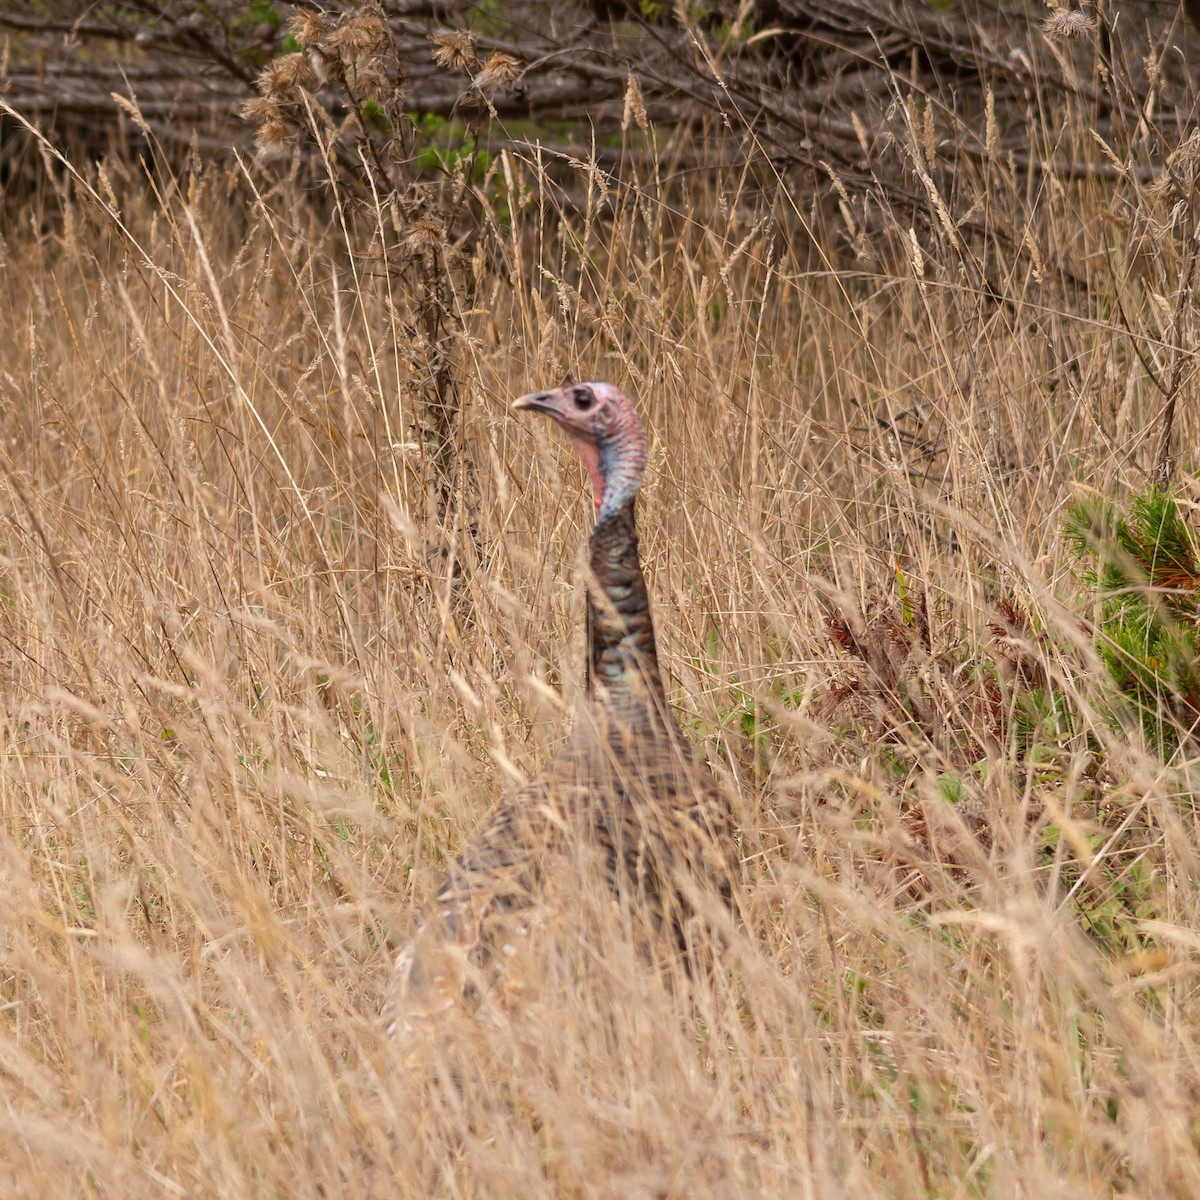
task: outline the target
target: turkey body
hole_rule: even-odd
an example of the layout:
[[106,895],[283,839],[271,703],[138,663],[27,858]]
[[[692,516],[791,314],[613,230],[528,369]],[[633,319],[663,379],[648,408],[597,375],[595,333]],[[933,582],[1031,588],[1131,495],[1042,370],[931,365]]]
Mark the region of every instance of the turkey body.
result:
[[530,913],[543,898],[548,878],[557,870],[594,878],[636,927],[677,949],[687,950],[692,923],[712,906],[728,904],[736,869],[731,813],[709,770],[684,737],[669,708],[661,680],[648,593],[640,562],[635,516],[636,489],[615,511],[600,516],[589,541],[588,618],[588,685],[569,738],[551,763],[502,803],[447,874],[436,896],[433,913],[398,959],[395,985],[384,1014],[392,1029],[453,1004],[459,996],[483,996],[502,977]]

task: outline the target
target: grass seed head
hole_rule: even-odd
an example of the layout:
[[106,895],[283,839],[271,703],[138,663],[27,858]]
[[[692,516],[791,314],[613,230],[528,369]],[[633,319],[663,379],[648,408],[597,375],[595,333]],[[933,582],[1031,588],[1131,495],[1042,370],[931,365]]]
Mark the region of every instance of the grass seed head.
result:
[[635,77],[631,74],[628,78],[624,102],[622,128],[627,130],[632,120],[643,133],[648,129],[648,120],[645,108],[641,89]]

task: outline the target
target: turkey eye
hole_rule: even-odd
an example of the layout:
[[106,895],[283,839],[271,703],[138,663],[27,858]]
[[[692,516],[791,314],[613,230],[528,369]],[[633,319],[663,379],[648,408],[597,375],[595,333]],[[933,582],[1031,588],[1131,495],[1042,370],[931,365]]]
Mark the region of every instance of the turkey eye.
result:
[[590,389],[583,387],[578,387],[574,389],[572,398],[575,405],[580,411],[585,411],[591,407],[594,402],[594,396]]

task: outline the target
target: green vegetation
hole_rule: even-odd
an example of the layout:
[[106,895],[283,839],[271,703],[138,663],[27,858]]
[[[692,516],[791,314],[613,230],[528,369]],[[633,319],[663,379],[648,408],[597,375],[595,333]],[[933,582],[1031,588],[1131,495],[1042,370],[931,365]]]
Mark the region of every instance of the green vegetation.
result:
[[1195,531],[1174,493],[1154,490],[1132,496],[1124,513],[1111,503],[1088,498],[1075,501],[1068,512],[1064,533],[1078,558],[1089,565],[1083,578],[1097,593],[1096,649],[1126,707],[1130,708],[1154,752],[1167,758],[1194,740],[1200,716],[1200,562]]

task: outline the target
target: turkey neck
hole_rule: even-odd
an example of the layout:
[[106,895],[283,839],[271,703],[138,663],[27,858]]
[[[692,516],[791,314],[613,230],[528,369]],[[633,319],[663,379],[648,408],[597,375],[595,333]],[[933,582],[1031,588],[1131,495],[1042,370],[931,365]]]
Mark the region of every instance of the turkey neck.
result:
[[624,723],[640,721],[658,725],[667,716],[647,588],[640,562],[634,509],[636,498],[632,498],[613,514],[598,521],[590,538],[590,577],[588,585],[588,692],[606,714]]

